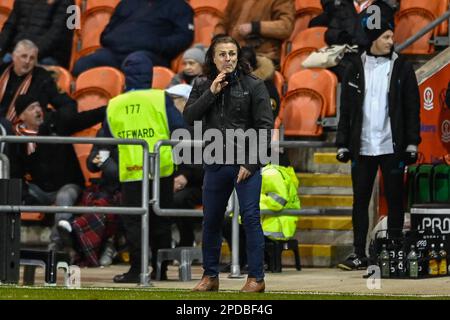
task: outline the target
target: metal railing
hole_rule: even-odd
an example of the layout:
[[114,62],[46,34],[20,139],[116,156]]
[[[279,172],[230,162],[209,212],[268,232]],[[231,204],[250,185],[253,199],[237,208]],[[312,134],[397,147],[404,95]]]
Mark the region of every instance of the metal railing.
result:
[[[401,44],[395,46],[395,50],[396,52],[400,52],[406,48],[408,47],[434,28],[450,18],[450,10],[448,10],[441,16],[431,22],[412,36],[406,40]],[[450,38],[450,31],[449,33],[449,40]]]
[[[153,196],[151,202],[155,214],[162,216],[198,217],[203,216],[203,210],[187,209],[161,209],[160,204],[160,169],[159,165],[160,159],[160,149],[164,146],[176,146],[181,148],[195,146],[203,146],[203,141],[187,140],[160,140],[154,146],[153,154],[155,155],[153,159],[154,163],[151,163],[153,176]],[[233,192],[230,203],[231,203],[226,213],[233,212],[232,229],[232,246],[231,250],[232,260],[230,278],[236,278],[241,277],[239,262],[239,223],[238,219],[239,213],[239,207],[236,192]],[[268,215],[301,215],[340,214],[347,213],[349,209],[342,209],[336,208],[328,209],[313,208],[309,209],[286,209],[278,212],[267,210],[261,210],[261,214]],[[281,148],[328,147],[333,147],[336,145],[332,142],[324,141],[281,141],[277,143],[272,143],[272,145]]]
[[[0,205],[0,214],[4,212],[19,212],[36,211],[46,213],[59,213],[64,212],[78,214],[106,213],[111,214],[142,215],[141,224],[141,256],[142,260],[141,265],[140,284],[145,287],[150,285],[148,270],[149,250],[149,230],[148,226],[149,194],[149,179],[142,179],[142,200],[141,207],[86,207],[64,206],[48,206],[8,205]],[[149,177],[150,159],[149,147],[145,140],[131,139],[100,138],[94,137],[90,138],[86,137],[59,137],[37,136],[33,137],[4,136],[0,136],[0,143],[28,143],[30,142],[52,144],[85,144],[108,145],[140,145],[143,149],[143,177]],[[9,178],[9,163],[8,159],[4,154],[0,154],[1,169],[0,167],[1,178]]]

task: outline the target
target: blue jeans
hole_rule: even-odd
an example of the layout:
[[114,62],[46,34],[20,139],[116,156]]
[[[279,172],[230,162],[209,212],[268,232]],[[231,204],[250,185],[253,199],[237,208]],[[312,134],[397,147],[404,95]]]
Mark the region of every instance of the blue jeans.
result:
[[[30,183],[28,186],[30,195],[34,198],[38,205],[51,205],[55,204],[57,206],[74,206],[81,193],[81,187],[75,184],[67,184],[63,186],[58,190],[53,192],[48,192],[44,191],[38,186],[34,184]],[[55,222],[51,232],[50,239],[52,242],[56,242],[60,241],[60,237],[56,227],[61,220],[68,220],[72,217],[72,213],[55,213]]]
[[253,277],[259,280],[264,278],[264,236],[261,225],[259,204],[262,179],[259,169],[247,179],[237,184],[236,180],[239,169],[239,165],[223,165],[218,166],[213,169],[205,169],[203,189],[203,202],[204,210],[202,247],[204,275],[211,276],[217,276],[219,272],[219,263],[222,240],[222,228],[226,207],[230,196],[234,187],[236,189],[239,201],[241,218],[242,218],[247,239],[246,246],[248,261],[248,277]]

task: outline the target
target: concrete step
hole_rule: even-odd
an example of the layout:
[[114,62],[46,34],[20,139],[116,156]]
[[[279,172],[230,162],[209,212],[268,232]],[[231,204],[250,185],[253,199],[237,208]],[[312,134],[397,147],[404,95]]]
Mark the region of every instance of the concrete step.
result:
[[331,173],[333,174],[315,173],[297,173],[297,178],[298,176],[300,186],[303,187],[352,187],[351,175],[347,174],[339,174]]
[[310,229],[319,230],[352,230],[352,220],[350,216],[300,216],[296,226],[300,230],[312,230]]
[[307,207],[348,207],[348,208],[352,207],[353,199],[351,195],[328,195],[320,194],[318,195],[314,194],[310,195],[306,194],[299,194],[301,204],[302,208]]
[[314,163],[316,164],[320,164],[339,165],[346,165],[336,160],[336,152],[317,152],[315,153],[314,154]]
[[353,241],[353,236],[351,215],[346,216],[304,216],[300,217],[297,226],[296,238],[300,244],[314,244],[333,245],[337,246],[344,245],[352,245]]
[[312,244],[335,245],[353,245],[353,230],[312,230],[297,230],[295,237],[299,242],[299,244]]
[[353,191],[351,187],[300,187],[298,192],[302,195],[347,195],[351,196],[353,193]]
[[[350,174],[350,164],[345,164],[337,163],[333,162],[332,158],[335,157],[336,152],[336,148],[304,148],[302,149],[292,149],[288,151],[289,158],[293,167],[294,167],[297,172],[322,173],[327,173],[334,174],[339,173],[346,174]],[[329,155],[319,158],[323,159],[323,163],[316,163],[314,158],[316,153],[324,153]]]

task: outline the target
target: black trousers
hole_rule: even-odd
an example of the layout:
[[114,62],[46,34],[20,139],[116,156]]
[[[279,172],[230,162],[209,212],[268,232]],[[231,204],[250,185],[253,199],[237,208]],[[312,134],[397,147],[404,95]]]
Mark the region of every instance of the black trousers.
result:
[[[149,213],[149,241],[151,252],[151,267],[156,271],[157,253],[158,249],[167,248],[171,248],[171,222],[169,218],[156,215],[150,206]],[[123,215],[122,218],[130,253],[130,273],[140,273],[141,265],[141,215]],[[140,206],[141,202],[141,182],[128,182],[121,185],[123,201],[123,206]],[[161,200],[161,208],[170,208],[173,196],[173,176],[161,178],[160,190]],[[167,270],[167,262],[162,264],[162,274]],[[150,187],[150,198],[152,194]]]
[[[201,225],[202,221],[202,217],[176,217],[171,219],[176,223],[180,236],[180,241],[177,246],[184,247],[192,247],[195,239],[195,225]],[[175,193],[173,197],[173,208],[182,209],[194,209],[196,205],[202,205],[202,191],[201,187],[191,186],[181,190]]]
[[384,188],[388,206],[388,231],[391,236],[396,236],[400,234],[403,226],[404,220],[403,190],[404,188],[403,181],[405,165],[398,155],[392,154],[377,156],[361,156],[352,163],[351,171],[353,187],[353,205],[352,220],[353,224],[355,253],[359,255],[365,256],[366,241],[369,224],[369,218],[368,209],[374,182],[379,167],[383,175]]

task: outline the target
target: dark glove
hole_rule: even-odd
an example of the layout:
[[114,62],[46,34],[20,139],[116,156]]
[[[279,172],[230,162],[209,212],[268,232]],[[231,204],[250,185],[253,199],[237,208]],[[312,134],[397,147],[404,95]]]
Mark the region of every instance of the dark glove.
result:
[[336,158],[339,162],[346,163],[350,160],[350,152],[348,151],[342,151],[337,153]]
[[403,159],[405,164],[406,165],[410,165],[416,163],[418,158],[418,153],[414,151],[415,152],[411,152],[405,151]]

